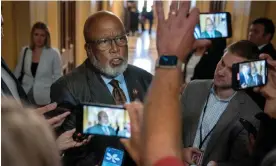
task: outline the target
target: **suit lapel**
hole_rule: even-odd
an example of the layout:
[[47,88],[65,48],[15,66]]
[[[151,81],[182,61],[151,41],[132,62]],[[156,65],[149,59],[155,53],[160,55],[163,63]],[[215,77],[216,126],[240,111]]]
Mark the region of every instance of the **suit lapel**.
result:
[[27,102],[24,104],[31,104],[30,101],[29,101],[27,96],[24,90],[19,82],[12,72],[10,70],[2,57],[1,58],[1,66],[8,72],[11,77],[15,82],[17,87],[19,97],[25,102]]
[[[113,98],[113,97],[102,79],[100,75],[92,65],[90,65],[90,63],[87,59],[86,62],[86,75],[88,80],[88,84],[90,92],[91,97],[90,99],[97,103],[113,104],[114,105],[116,104]],[[91,100],[90,102],[92,102]]]
[[141,101],[143,101],[144,96],[146,92],[143,89],[140,82],[139,82],[138,78],[135,77],[134,73],[130,74],[132,73],[130,71],[128,67],[127,69],[124,73],[124,76],[128,91],[129,95],[131,101],[135,101],[133,100],[138,99]]
[[220,136],[222,136],[223,132],[233,123],[238,116],[240,112],[239,111],[241,107],[241,104],[244,104],[245,101],[244,100],[243,93],[237,92],[237,93],[233,98],[228,105],[226,109],[219,119],[214,129],[210,139],[207,147],[205,151],[204,158],[207,159],[210,154],[219,140]]
[[[192,146],[193,145],[197,130],[199,124],[200,118],[203,108],[205,104],[211,88],[213,83],[214,82],[210,81],[208,83],[201,87],[203,88],[199,90],[201,95],[197,95],[197,104],[195,104],[195,107],[191,110],[193,115],[191,124],[192,124],[190,131],[189,141],[188,141],[190,146]],[[203,104],[198,104],[198,103],[202,103]]]

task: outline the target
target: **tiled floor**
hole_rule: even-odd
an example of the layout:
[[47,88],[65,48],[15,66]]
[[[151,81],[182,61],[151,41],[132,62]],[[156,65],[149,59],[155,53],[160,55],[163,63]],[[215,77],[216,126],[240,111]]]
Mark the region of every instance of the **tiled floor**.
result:
[[154,31],[150,36],[149,34],[146,30],[145,32],[139,35],[133,36],[129,36],[129,63],[141,68],[153,74],[154,74],[155,62],[158,56],[156,48],[156,34]]

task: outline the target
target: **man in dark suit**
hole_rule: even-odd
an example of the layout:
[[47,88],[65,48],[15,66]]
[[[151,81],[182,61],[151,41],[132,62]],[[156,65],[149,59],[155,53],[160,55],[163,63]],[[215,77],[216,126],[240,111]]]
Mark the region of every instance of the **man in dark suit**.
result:
[[[122,105],[126,102],[134,101],[136,99],[143,101],[144,97],[151,82],[152,75],[144,70],[128,64],[128,43],[125,29],[121,20],[111,12],[101,11],[90,16],[86,21],[84,27],[85,47],[88,57],[83,64],[76,68],[69,74],[60,78],[57,82],[52,85],[51,90],[51,99],[59,103],[69,103],[73,105],[77,105],[82,102],[91,102]],[[89,166],[99,164],[103,157],[106,147],[111,146],[116,148],[123,149],[123,145],[119,141],[119,139],[101,136],[95,136],[88,145],[77,149],[73,149],[66,152],[64,158],[64,165],[72,165]],[[64,131],[70,130],[76,126],[76,114],[81,110],[73,110],[60,129]],[[128,158],[127,151],[126,153],[124,165],[134,165]]]
[[263,84],[263,80],[262,75],[259,74],[255,65],[254,63],[251,69],[252,82],[253,86],[263,85],[261,84]]
[[273,39],[275,31],[275,27],[274,24],[271,19],[265,18],[259,18],[255,20],[254,20],[251,25],[249,29],[249,31],[248,40],[249,40],[254,43],[259,47],[260,53],[264,53],[268,54],[274,59],[276,59],[276,51],[272,44],[271,45],[271,40]]
[[107,113],[104,111],[100,111],[98,114],[98,124],[95,125],[86,129],[84,133],[91,133],[95,134],[106,135],[115,136],[116,134],[115,130],[109,125],[109,121]]
[[222,36],[221,32],[220,32],[215,29],[215,25],[212,19],[208,17],[207,17],[205,21],[205,30],[203,33],[202,31],[201,38],[213,38],[222,37]]
[[245,63],[247,64],[243,64],[241,68],[241,72],[239,73],[240,77],[240,84],[241,88],[245,88],[250,87],[254,85],[253,79],[251,73],[251,69],[249,65],[250,64]]

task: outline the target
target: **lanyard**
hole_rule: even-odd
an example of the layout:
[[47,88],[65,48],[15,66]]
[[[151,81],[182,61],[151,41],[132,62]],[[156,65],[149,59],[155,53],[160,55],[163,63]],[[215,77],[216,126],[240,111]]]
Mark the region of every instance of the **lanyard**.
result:
[[199,149],[201,149],[204,143],[212,132],[216,126],[215,124],[213,127],[207,134],[203,139],[202,136],[202,125],[206,111],[210,95],[211,92],[209,92],[206,103],[205,104],[203,111],[203,114],[201,119],[200,130],[200,142]]

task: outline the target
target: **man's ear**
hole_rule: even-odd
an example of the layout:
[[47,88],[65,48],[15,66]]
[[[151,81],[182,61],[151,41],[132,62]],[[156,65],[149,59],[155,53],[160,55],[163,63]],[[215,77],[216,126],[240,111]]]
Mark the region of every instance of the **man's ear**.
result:
[[270,41],[271,39],[271,35],[273,35],[269,33],[265,33],[264,36],[266,40],[266,41]]
[[93,55],[92,49],[91,45],[86,43],[84,46],[85,51],[86,49],[87,55]]

